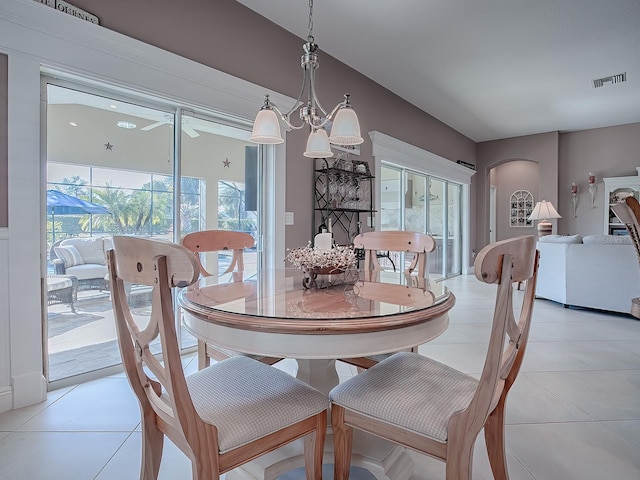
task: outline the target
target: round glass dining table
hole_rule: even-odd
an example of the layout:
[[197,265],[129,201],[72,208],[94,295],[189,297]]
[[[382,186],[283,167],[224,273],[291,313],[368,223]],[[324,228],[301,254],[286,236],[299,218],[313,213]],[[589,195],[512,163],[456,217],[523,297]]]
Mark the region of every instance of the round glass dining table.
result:
[[[304,288],[304,275],[294,269],[264,270],[245,279],[229,277],[208,277],[179,293],[178,302],[183,310],[184,327],[199,340],[242,353],[295,359],[298,364],[297,377],[326,394],[339,382],[335,367],[336,359],[369,356],[405,350],[427,342],[442,334],[448,326],[448,313],[455,303],[455,296],[441,283],[414,276],[390,272],[349,271],[336,275],[319,275],[313,288]],[[393,463],[388,456],[391,448],[381,449],[377,446],[361,445],[364,456],[357,456],[358,442],[354,437],[354,465],[361,461],[380,479],[389,478],[390,469],[397,472],[406,456],[399,454]],[[299,465],[302,460],[299,453],[290,453],[290,458],[262,459],[264,469],[257,479],[277,478],[274,472],[281,472]],[[328,434],[329,451],[331,439]]]

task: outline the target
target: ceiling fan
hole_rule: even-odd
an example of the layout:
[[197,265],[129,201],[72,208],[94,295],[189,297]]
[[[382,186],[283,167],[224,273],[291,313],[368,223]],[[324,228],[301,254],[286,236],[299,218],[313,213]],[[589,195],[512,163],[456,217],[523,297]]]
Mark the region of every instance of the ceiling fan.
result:
[[[174,125],[173,116],[167,116],[167,118],[163,120],[146,126],[139,129],[143,131],[148,131],[153,129],[162,125]],[[188,135],[192,138],[199,137],[199,133],[189,125],[189,119],[183,117],[182,124],[182,131]]]

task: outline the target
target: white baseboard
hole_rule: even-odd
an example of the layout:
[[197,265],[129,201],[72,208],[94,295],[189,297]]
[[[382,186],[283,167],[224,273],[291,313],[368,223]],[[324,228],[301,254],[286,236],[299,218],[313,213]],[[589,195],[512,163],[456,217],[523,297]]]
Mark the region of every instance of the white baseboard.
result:
[[6,387],[0,390],[0,413],[2,413],[11,410],[13,406],[13,391],[11,387]]
[[45,400],[47,391],[46,386],[46,380],[40,371],[18,376],[12,378],[13,392],[13,408],[16,409],[39,403]]

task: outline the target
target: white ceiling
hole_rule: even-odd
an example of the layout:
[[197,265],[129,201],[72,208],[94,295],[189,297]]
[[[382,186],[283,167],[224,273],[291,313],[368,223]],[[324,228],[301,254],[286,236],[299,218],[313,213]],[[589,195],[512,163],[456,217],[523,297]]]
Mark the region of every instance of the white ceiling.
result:
[[[640,0],[315,0],[313,36],[320,49],[352,67],[475,141],[483,141],[551,131],[571,131],[640,122]],[[304,0],[237,0],[243,4],[303,39],[307,36],[308,2]],[[627,82],[593,88],[591,80],[625,72]],[[357,92],[351,92],[353,105],[357,109]]]

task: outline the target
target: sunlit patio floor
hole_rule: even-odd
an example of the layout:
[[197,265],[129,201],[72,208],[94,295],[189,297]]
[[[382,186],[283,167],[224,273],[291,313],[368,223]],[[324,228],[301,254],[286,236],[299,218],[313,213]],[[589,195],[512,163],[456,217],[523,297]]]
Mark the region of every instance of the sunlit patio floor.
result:
[[[78,300],[75,304],[76,313],[73,313],[68,305],[61,304],[48,306],[48,379],[52,382],[108,367],[121,363],[116,331],[109,291],[90,290],[78,292]],[[150,288],[135,288],[132,290],[133,302],[138,307],[133,310],[134,315],[144,322],[150,310]],[[183,338],[183,347],[195,345],[195,339],[186,333]]]

